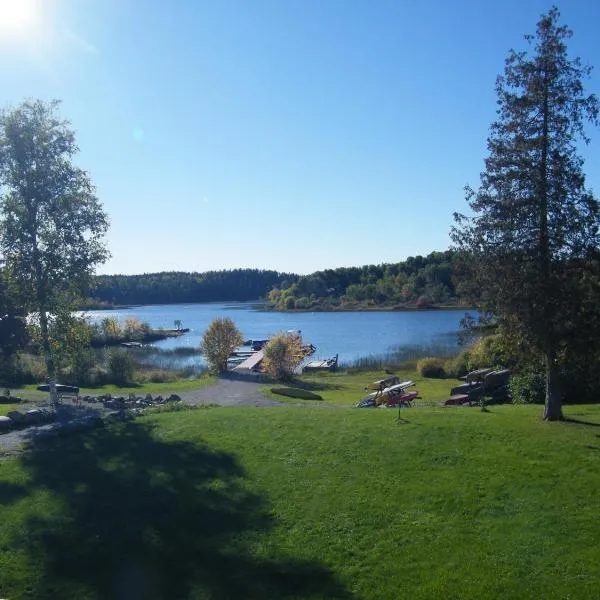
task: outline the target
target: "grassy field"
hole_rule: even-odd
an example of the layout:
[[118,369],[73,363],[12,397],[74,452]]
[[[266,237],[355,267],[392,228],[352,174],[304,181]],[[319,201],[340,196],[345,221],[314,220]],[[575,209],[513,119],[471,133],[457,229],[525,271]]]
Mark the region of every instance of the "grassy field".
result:
[[[383,371],[364,371],[351,370],[332,373],[327,372],[301,376],[296,379],[293,386],[309,390],[321,396],[325,404],[335,404],[354,405],[368,393],[364,388],[370,383],[391,376]],[[393,373],[403,381],[412,380],[417,384],[413,389],[419,391],[421,397],[415,401],[415,406],[430,406],[445,400],[449,397],[450,388],[463,382],[458,380],[450,379],[437,379],[423,378],[416,370],[398,369]],[[303,401],[268,393],[273,399],[295,403],[313,404],[321,401]],[[269,389],[276,386],[270,385]]]
[[597,598],[600,587],[600,407],[566,407],[567,423],[543,423],[540,406],[498,406],[485,413],[475,408],[423,408],[404,413],[408,420],[398,423],[394,411],[326,410],[303,408],[212,408],[149,416],[86,434],[56,439],[16,458],[0,461],[0,502],[3,516],[0,531],[0,597],[19,599],[62,598],[94,599],[117,598],[171,599],[280,598],[432,599],[461,598]]
[[10,411],[17,410],[24,410],[29,409],[32,407],[26,403],[12,404],[8,403],[6,404],[2,403],[0,406],[0,416],[6,416]]

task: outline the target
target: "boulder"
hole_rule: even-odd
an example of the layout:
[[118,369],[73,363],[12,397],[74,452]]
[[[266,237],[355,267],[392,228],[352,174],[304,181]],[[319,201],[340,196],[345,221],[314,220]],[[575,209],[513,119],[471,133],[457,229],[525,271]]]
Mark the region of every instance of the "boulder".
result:
[[31,409],[25,413],[25,423],[33,425],[42,423],[44,420],[44,415],[40,409]]
[[1,395],[0,396],[0,404],[3,403],[11,403],[11,400],[9,396]]
[[9,430],[13,427],[13,423],[12,419],[6,416],[0,416],[0,431],[5,431]]
[[11,411],[7,413],[7,415],[11,420],[15,426],[20,426],[25,425],[25,416],[24,414],[19,412],[20,411]]
[[153,398],[151,394],[148,393],[145,398],[145,401],[149,403],[151,403],[153,402]]
[[181,397],[179,395],[175,394],[171,394],[167,399],[167,402],[172,402],[181,401]]

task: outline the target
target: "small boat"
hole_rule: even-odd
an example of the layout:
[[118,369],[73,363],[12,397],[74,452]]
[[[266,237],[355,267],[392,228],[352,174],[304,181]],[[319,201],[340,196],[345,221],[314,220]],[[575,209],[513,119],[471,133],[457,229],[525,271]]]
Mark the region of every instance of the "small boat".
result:
[[335,371],[337,367],[338,361],[338,356],[336,353],[335,357],[329,358],[330,359],[312,361],[308,363],[303,367],[302,372],[328,371]]
[[384,406],[391,407],[400,405],[411,406],[412,401],[419,396],[417,391],[407,392],[407,388],[412,387],[416,384],[411,380],[399,383],[389,387],[372,392],[360,401],[356,406],[360,408]]

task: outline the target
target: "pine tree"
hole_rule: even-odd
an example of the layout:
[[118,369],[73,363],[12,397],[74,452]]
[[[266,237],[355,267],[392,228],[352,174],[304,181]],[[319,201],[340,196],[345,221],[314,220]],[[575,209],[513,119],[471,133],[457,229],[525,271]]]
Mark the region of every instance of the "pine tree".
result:
[[582,267],[594,257],[598,243],[599,205],[586,186],[577,144],[590,142],[583,127],[589,122],[597,125],[598,103],[596,96],[584,94],[583,80],[589,77],[591,68],[568,56],[566,42],[573,33],[559,22],[559,11],[553,8],[538,21],[536,36],[526,36],[530,51],[509,52],[503,75],[497,78],[498,119],[492,124],[488,144],[489,153],[478,191],[467,188],[467,201],[473,215],[456,214],[452,237],[457,246],[469,259],[470,292],[482,310],[493,313],[505,330],[544,359],[547,380],[544,418],[551,421],[562,418],[562,397],[559,373],[561,351],[581,326],[581,318],[573,318],[573,310],[569,303],[568,285],[576,287]]

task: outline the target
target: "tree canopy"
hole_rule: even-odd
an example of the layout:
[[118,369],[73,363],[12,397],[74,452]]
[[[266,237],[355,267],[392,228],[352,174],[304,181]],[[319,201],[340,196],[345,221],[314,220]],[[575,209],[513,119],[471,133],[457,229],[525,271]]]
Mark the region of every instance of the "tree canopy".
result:
[[0,250],[4,256],[6,280],[24,309],[37,315],[40,328],[41,343],[50,379],[54,378],[56,370],[49,333],[49,315],[62,311],[87,291],[94,268],[108,257],[103,238],[109,224],[88,174],[72,162],[78,148],[70,124],[57,116],[58,102],[39,101],[27,101],[0,113]]
[[587,122],[597,123],[598,101],[594,95],[585,95],[583,82],[591,72],[578,58],[569,58],[566,43],[573,33],[559,22],[559,11],[555,7],[538,20],[536,36],[526,36],[529,50],[509,53],[503,74],[497,78],[498,118],[492,125],[488,143],[489,152],[478,190],[467,189],[467,202],[473,214],[466,216],[458,213],[451,237],[467,259],[463,289],[483,310],[494,315],[512,342],[543,358],[547,382],[545,419],[561,419],[560,364],[570,343],[575,342],[586,327],[597,327],[600,322],[593,312],[583,313],[573,301],[581,295],[591,307],[590,296],[600,300],[598,282],[591,267],[596,258],[598,243],[599,207],[597,201],[586,187],[582,159],[578,152],[579,143],[588,141],[584,127]]

